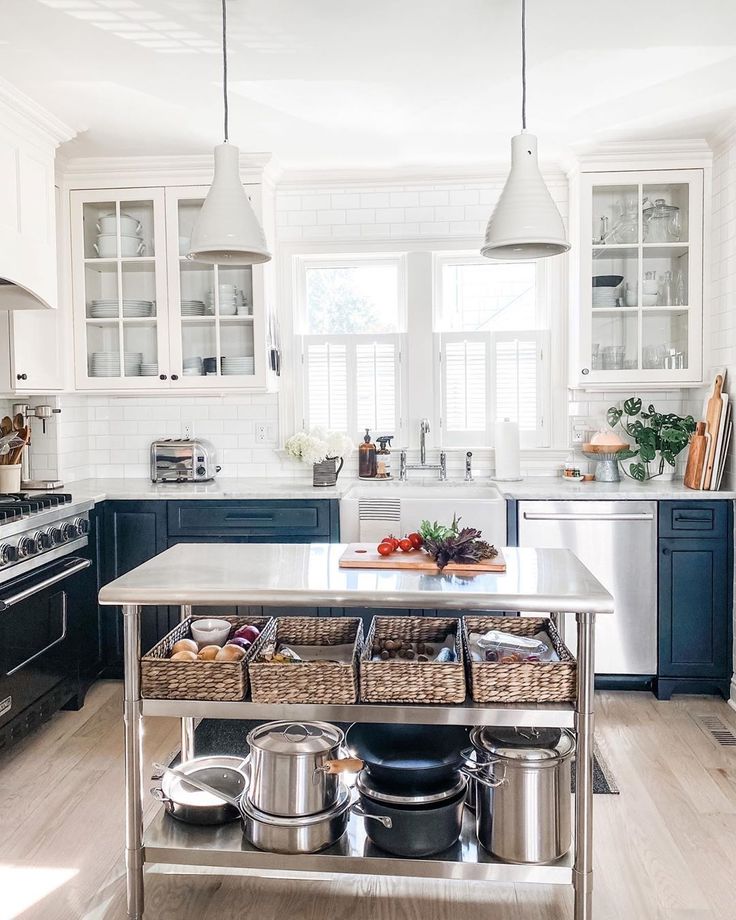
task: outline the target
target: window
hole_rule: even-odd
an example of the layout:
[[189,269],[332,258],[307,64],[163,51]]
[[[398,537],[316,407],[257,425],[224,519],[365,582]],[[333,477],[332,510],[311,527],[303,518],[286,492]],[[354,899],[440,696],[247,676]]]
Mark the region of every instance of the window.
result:
[[400,428],[400,382],[401,340],[405,325],[404,266],[402,256],[383,258],[362,255],[312,258],[298,256],[295,261],[299,311],[298,315],[303,371],[301,401],[302,421],[305,428],[320,426],[345,431],[357,439],[369,428],[374,437],[385,434],[397,436]]
[[[432,447],[493,447],[494,421],[509,418],[519,423],[522,447],[548,447],[551,379],[549,353],[554,273],[542,261],[502,263],[487,260],[474,253],[432,253],[425,250],[408,253],[371,253],[327,255],[294,255],[295,327],[302,371],[296,382],[296,425],[307,428],[319,426],[347,432],[357,443],[368,427],[373,437],[395,435],[394,447],[417,445],[419,417],[432,417]],[[412,418],[411,430],[402,421]]]
[[542,265],[534,262],[493,263],[477,256],[439,255],[435,257],[435,307],[434,324],[437,354],[440,364],[439,410],[445,445],[491,446],[495,421],[510,418],[519,424],[522,447],[548,445],[547,427],[549,376],[547,369],[548,317],[540,294]]

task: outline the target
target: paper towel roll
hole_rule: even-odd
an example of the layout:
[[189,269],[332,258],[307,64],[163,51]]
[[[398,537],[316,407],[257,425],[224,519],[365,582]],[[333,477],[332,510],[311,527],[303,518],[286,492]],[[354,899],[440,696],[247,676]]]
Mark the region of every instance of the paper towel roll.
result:
[[495,448],[495,480],[520,480],[520,452],[518,424],[505,417],[503,421],[497,421],[494,426]]

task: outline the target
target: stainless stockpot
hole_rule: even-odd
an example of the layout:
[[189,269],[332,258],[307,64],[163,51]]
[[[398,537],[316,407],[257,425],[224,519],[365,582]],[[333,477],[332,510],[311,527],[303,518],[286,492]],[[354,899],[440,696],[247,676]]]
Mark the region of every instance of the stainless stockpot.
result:
[[495,856],[508,862],[527,864],[542,864],[555,861],[568,852],[571,845],[571,759],[575,750],[575,740],[571,732],[547,729],[512,729],[477,727],[471,731],[471,740],[481,769],[474,772],[476,784],[476,830],[480,843]]
[[326,812],[336,805],[344,787],[340,780],[340,773],[350,771],[357,772],[363,766],[360,760],[341,757],[345,734],[337,726],[322,722],[305,722],[301,723],[281,721],[266,723],[255,728],[248,734],[250,783],[247,795],[248,803],[257,811],[273,816],[295,818]]
[[[164,804],[167,813],[178,820],[194,825],[218,825],[233,821],[240,817],[239,808],[193,786],[174,774],[165,772],[161,781],[161,788],[151,788],[151,795]],[[225,793],[233,800],[239,800],[248,783],[246,762],[242,757],[220,756],[195,758],[178,765],[177,769],[182,773],[189,775]]]

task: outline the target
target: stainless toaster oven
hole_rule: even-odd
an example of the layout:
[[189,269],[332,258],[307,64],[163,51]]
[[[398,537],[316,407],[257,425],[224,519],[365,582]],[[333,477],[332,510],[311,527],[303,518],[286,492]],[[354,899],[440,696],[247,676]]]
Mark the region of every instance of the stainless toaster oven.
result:
[[216,465],[215,445],[204,439],[162,439],[151,442],[150,463],[151,481],[156,482],[199,482],[212,480],[222,467]]

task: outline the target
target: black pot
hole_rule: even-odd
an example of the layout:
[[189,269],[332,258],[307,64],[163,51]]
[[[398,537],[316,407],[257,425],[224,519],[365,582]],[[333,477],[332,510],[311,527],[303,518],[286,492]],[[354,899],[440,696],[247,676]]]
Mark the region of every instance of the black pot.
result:
[[[408,857],[425,857],[442,852],[457,842],[461,832],[467,780],[462,774],[444,792],[423,796],[402,796],[379,792],[371,783],[370,778],[361,773],[356,784],[360,793],[359,804],[354,807],[354,813],[379,818],[390,818],[390,827],[377,820],[365,820],[366,836],[379,848],[394,855]],[[430,801],[412,801],[417,800],[430,799]]]
[[363,761],[370,776],[375,783],[388,790],[404,790],[413,794],[423,791],[441,791],[457,781],[460,769],[465,763],[470,746],[468,728],[463,726],[425,726],[419,725],[354,723],[346,734],[346,745],[351,754]]

